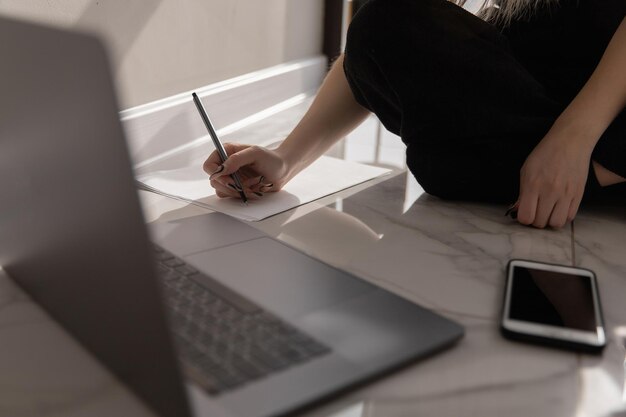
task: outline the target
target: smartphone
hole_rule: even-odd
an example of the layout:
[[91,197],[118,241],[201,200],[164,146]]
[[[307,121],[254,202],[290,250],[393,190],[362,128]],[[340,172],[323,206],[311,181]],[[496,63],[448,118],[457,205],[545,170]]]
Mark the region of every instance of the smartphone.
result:
[[501,324],[501,330],[504,336],[511,339],[544,344],[563,348],[598,353],[606,346],[606,340],[599,296],[595,274],[590,270],[525,260],[511,260],[508,265]]

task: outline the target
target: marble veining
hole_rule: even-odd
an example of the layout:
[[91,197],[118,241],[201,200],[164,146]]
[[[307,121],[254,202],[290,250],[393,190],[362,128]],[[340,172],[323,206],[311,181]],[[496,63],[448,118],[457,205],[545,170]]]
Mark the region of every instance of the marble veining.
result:
[[[350,258],[345,258],[342,267],[379,284],[387,283],[421,304],[434,309],[443,308],[447,311],[487,318],[493,317],[499,306],[506,262],[512,258],[544,260],[566,263],[571,261],[570,238],[567,228],[557,231],[541,231],[524,228],[504,217],[501,207],[477,204],[446,202],[424,194],[405,212],[400,192],[404,186],[404,175],[399,175],[343,200],[343,213],[354,217],[374,230],[383,237],[364,246]],[[329,241],[334,236],[326,236]]]

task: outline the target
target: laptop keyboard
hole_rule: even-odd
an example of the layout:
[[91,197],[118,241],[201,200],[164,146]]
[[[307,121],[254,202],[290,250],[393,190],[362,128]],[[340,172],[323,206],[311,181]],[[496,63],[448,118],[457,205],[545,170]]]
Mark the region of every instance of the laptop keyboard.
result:
[[165,297],[180,361],[186,374],[211,394],[216,395],[290,367],[310,360],[330,352],[329,348],[207,276],[165,250],[155,245],[158,273],[164,284]]

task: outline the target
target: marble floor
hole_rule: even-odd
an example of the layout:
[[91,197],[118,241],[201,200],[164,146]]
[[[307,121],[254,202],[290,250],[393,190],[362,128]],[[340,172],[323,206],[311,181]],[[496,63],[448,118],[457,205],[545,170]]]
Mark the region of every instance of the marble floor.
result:
[[[370,119],[329,153],[335,156],[394,168],[392,174],[251,224],[291,246],[463,324],[467,335],[454,347],[299,414],[308,417],[447,417],[470,416],[598,417],[626,415],[624,398],[626,313],[626,209],[618,206],[583,208],[574,222],[559,230],[527,228],[504,216],[505,206],[443,201],[426,194],[404,167],[404,149],[398,138],[382,130],[376,120]],[[119,383],[0,271],[0,416],[71,416],[152,415]],[[501,337],[498,328],[506,264],[512,257],[587,267],[597,273],[609,341],[603,355],[594,356],[511,342]],[[265,144],[283,138],[306,108],[303,104],[233,133],[224,140]],[[205,214],[208,210],[141,190],[140,194],[147,223]],[[181,164],[201,163],[208,151],[199,148],[187,155],[175,155],[158,163],[161,170]]]
[[[402,174],[342,200],[341,212],[357,219],[379,239],[360,239],[361,245],[335,261],[337,265],[463,324],[468,334],[458,348],[417,366],[414,372],[384,381],[366,390],[363,416],[385,416],[526,415],[567,416],[606,415],[621,405],[624,389],[624,339],[626,279],[624,256],[626,252],[626,218],[622,207],[609,207],[584,210],[573,224],[561,230],[540,230],[524,227],[503,216],[503,208],[489,205],[445,202],[422,193],[412,204],[392,197],[408,193],[407,188],[418,187],[410,176]],[[505,264],[511,258],[530,259],[585,267],[595,271],[598,277],[610,342],[602,358],[519,345],[503,340],[497,330],[502,298]],[[312,240],[301,231],[300,238],[289,236],[286,240],[324,259],[332,259],[322,242],[337,239],[332,233],[324,237],[316,235],[317,247],[311,244]],[[304,227],[287,225],[281,233],[286,236],[293,229],[303,231]]]
[[[251,225],[300,250],[433,310],[464,325],[466,337],[452,349],[343,396],[337,400],[305,414],[309,417],[424,416],[602,416],[617,415],[624,403],[624,353],[626,314],[623,298],[626,293],[625,253],[626,217],[621,207],[599,207],[582,210],[575,223],[559,230],[540,230],[522,226],[503,215],[505,207],[474,203],[446,202],[423,193],[413,178],[401,170],[391,177],[356,187]],[[599,357],[510,342],[502,338],[498,330],[506,263],[513,257],[586,267],[594,270],[598,276],[609,340],[603,355]],[[202,208],[171,202],[165,208],[161,196],[143,195],[149,221],[161,221],[202,214]]]

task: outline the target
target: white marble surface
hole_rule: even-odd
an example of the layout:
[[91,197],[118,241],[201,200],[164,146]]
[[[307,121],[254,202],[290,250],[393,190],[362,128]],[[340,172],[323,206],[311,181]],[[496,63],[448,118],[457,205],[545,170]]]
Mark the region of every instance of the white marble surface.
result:
[[[614,358],[616,363],[624,358],[623,347],[626,343],[626,207],[598,207],[583,209],[575,222],[573,236],[575,244],[575,265],[594,270],[598,278],[600,294],[604,309],[604,314],[609,342],[603,360],[586,357],[582,357],[581,381],[587,386],[600,388],[595,395],[585,395],[581,401],[592,409],[600,409],[610,403],[612,394],[623,393],[623,399],[626,400],[624,368],[617,368],[612,361],[606,360],[608,356]],[[626,416],[626,406],[621,415]]]
[[[539,230],[523,227],[502,216],[503,208],[488,205],[445,202],[424,194],[404,213],[401,200],[390,197],[402,195],[407,181],[402,175],[343,200],[343,212],[352,215],[383,237],[346,261],[342,267],[466,325],[466,337],[457,347],[394,376],[349,395],[347,401],[363,403],[363,416],[463,416],[604,416],[621,406],[624,387],[624,352],[622,339],[613,337],[601,358],[509,342],[502,338],[497,330],[504,279],[504,267],[509,258],[522,258],[572,264],[575,257],[579,265],[594,269],[599,276],[609,331],[626,324],[624,300],[626,280],[624,255],[626,223],[624,217],[614,217],[611,225],[605,213],[582,214],[574,236],[570,227],[559,230]],[[601,251],[593,250],[589,260],[584,259],[578,243],[583,235],[583,224],[588,224],[597,241],[588,243],[615,255],[610,271],[602,268],[607,262]],[[312,412],[311,416],[327,415],[325,410]],[[576,237],[577,244],[572,252],[572,236]]]
[[[303,251],[464,324],[467,334],[456,347],[353,391],[301,415],[308,417],[517,416],[555,417],[620,415],[624,394],[624,342],[626,338],[626,212],[623,207],[582,210],[575,224],[559,230],[540,230],[524,227],[503,216],[505,207],[484,204],[448,202],[427,196],[407,172],[398,169],[394,176],[352,188],[252,225]],[[0,274],[0,416],[128,416],[151,415],[132,395],[5,277]],[[594,270],[598,276],[610,343],[602,356],[597,357],[511,342],[501,338],[498,329],[505,265],[510,258],[523,258],[584,266]],[[398,167],[403,166],[403,155],[397,138],[382,134],[359,142],[358,133],[333,150],[335,155],[343,153],[351,159]],[[147,222],[164,221],[207,213],[204,209],[143,191],[141,195]],[[299,108],[264,122],[262,128],[233,133],[233,139],[257,144],[267,139],[273,125],[281,135],[303,109]],[[200,150],[193,158],[202,159]]]

